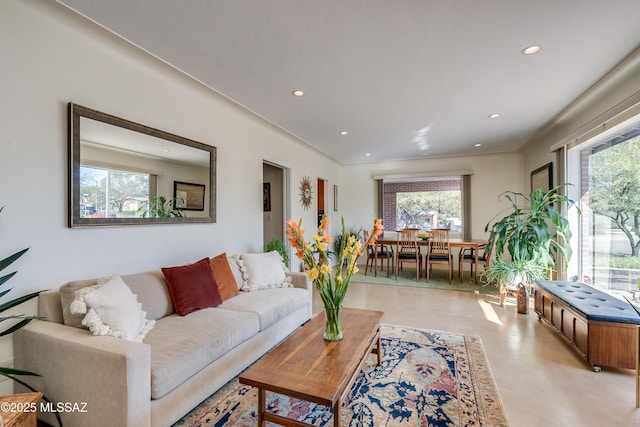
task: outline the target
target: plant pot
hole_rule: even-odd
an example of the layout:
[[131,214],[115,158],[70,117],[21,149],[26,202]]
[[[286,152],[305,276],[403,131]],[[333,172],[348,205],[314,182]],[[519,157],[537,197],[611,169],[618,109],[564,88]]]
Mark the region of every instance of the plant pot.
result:
[[504,285],[507,290],[511,292],[518,292],[518,285],[522,282],[525,286],[528,284],[526,275],[518,271],[512,271],[507,274],[504,283]]

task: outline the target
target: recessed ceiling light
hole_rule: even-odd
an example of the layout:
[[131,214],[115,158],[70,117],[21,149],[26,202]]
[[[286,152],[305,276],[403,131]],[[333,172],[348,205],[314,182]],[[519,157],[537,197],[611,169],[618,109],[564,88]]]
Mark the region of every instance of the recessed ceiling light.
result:
[[483,145],[481,143],[478,143],[474,144],[474,147],[480,147]]
[[539,45],[530,45],[532,46],[525,47],[521,52],[526,55],[534,54],[540,51],[542,47]]
[[340,135],[348,135],[348,131],[343,131],[345,130],[341,131],[340,130]]
[[500,114],[496,113],[492,113],[494,114],[491,114],[487,117],[494,119],[492,118],[496,118],[500,117]]
[[291,93],[295,96],[300,97],[305,95],[304,91],[300,90],[295,90]]
[[365,153],[365,156],[371,156],[371,153]]

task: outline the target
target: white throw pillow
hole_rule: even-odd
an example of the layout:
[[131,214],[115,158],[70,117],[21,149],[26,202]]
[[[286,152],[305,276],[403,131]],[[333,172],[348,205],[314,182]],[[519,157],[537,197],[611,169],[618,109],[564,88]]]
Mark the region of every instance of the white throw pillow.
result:
[[145,320],[146,315],[136,297],[120,277],[116,275],[101,282],[94,286],[79,289],[74,300],[70,306],[70,313],[75,314],[86,314],[82,321],[83,325],[87,326],[93,335],[107,335],[133,341],[141,342],[155,324],[155,320]]
[[272,250],[272,252],[256,254],[242,254],[239,259],[238,263],[243,274],[243,278],[245,282],[241,290],[244,291],[253,291],[274,288],[293,287],[290,276],[285,276],[288,270],[282,261],[282,259],[278,252]]

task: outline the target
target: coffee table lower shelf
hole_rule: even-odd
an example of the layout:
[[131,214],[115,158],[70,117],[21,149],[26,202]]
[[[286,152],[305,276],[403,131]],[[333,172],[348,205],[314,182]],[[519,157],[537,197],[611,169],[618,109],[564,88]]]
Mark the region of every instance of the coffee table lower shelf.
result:
[[344,337],[342,341],[328,342],[323,339],[324,325],[324,314],[317,315],[239,376],[239,382],[258,388],[258,426],[264,426],[267,421],[281,425],[294,427],[311,426],[309,424],[268,412],[266,408],[266,392],[269,391],[333,408],[334,426],[339,427],[341,406],[370,353],[377,354],[377,365],[381,365],[382,351],[380,333],[380,325],[384,312],[377,311],[343,308],[341,319]]

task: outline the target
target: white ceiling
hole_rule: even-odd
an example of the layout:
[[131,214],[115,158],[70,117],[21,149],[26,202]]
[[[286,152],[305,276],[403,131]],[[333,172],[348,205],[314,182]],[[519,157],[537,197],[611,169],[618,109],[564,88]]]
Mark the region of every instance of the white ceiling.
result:
[[[520,147],[543,126],[640,45],[640,0],[215,0],[57,0],[163,60],[341,162],[347,164],[373,161],[511,151]],[[521,49],[533,44],[543,45],[536,55],[523,55]],[[292,90],[303,89],[305,97],[293,97]],[[496,119],[487,118],[492,112],[502,115]]]

